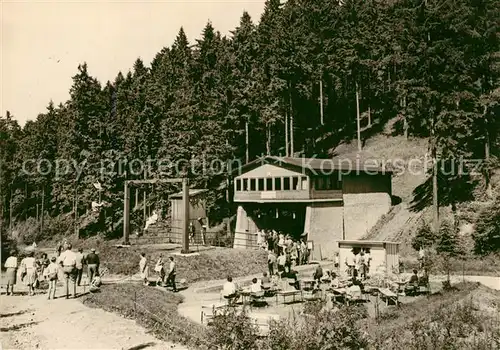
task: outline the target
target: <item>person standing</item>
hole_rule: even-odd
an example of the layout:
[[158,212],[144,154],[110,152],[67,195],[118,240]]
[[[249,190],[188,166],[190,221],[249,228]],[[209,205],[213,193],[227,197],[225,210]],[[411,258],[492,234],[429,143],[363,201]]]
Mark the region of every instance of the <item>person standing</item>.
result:
[[365,255],[366,271],[366,276],[368,276],[370,272],[371,258],[370,250],[368,247],[365,251]]
[[69,242],[66,246],[66,250],[63,252],[59,258],[59,262],[63,269],[65,283],[66,295],[66,299],[70,298],[69,297],[69,287],[70,281],[73,286],[72,297],[75,298],[76,296],[76,267],[77,259],[76,255],[72,250],[72,246]]
[[268,265],[269,275],[272,276],[274,275],[274,266],[276,262],[276,257],[273,251],[270,250],[268,254]]
[[28,256],[21,261],[21,270],[23,275],[23,279],[25,284],[29,289],[29,294],[30,296],[34,295],[34,288],[36,284],[37,280],[37,263],[34,257],[34,251],[28,252]]
[[48,298],[50,301],[52,295],[52,299],[55,299],[56,285],[58,277],[58,272],[59,268],[56,262],[57,258],[56,257],[52,257],[50,263],[46,269],[47,271],[47,277],[49,284],[48,294]]
[[42,276],[41,279],[47,279],[48,272],[46,271],[48,266],[49,266],[50,262],[46,253],[43,253],[41,258],[39,259],[38,263],[40,271],[39,275]]
[[87,265],[87,275],[88,283],[90,284],[95,276],[98,274],[99,264],[100,264],[99,257],[96,253],[96,252],[95,248],[91,248],[91,253],[88,254],[84,260],[84,261]]
[[[7,286],[7,295],[13,295],[14,295],[14,285],[16,284],[18,263],[18,260],[16,256],[16,252],[12,249],[9,256],[5,262],[4,267],[6,268]],[[11,291],[10,294],[9,293],[9,286],[11,287]]]
[[76,258],[76,282],[78,286],[80,286],[83,272],[84,257],[82,248],[79,248],[77,253],[75,254]]
[[63,245],[61,241],[59,241],[56,247],[56,252],[58,258],[61,255],[63,247]]
[[154,268],[155,272],[157,272],[158,276],[156,283],[157,286],[163,285],[163,284],[165,280],[165,274],[164,263],[162,254],[160,254],[160,256]]
[[168,285],[170,282],[171,286],[172,284],[173,292],[177,292],[176,283],[175,285],[176,269],[176,265],[172,256],[169,257],[170,262],[169,267],[169,273],[168,275],[166,284]]
[[145,253],[141,253],[141,259],[139,263],[139,265],[141,277],[145,286],[148,286],[149,284],[149,270],[147,258]]

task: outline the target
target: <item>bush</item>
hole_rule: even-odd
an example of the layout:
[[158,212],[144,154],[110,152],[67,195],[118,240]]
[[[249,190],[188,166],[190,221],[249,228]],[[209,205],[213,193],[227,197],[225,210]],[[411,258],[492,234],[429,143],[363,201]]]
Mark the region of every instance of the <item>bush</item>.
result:
[[210,349],[236,350],[259,349],[258,329],[256,325],[254,325],[245,310],[239,312],[232,308],[227,309],[221,314],[215,317],[210,325],[206,334],[206,342]]
[[[281,350],[288,349],[292,350],[313,349],[361,349],[368,345],[366,336],[357,324],[358,320],[366,316],[366,309],[362,306],[354,306],[350,307],[343,307],[329,311],[324,310],[313,315],[271,324],[271,331],[269,336],[265,341],[265,349]],[[312,304],[312,308],[319,308],[320,304]]]

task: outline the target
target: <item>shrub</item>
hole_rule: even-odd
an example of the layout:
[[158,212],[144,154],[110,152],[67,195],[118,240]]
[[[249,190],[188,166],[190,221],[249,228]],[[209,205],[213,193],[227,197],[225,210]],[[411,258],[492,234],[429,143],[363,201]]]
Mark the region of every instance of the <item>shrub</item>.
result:
[[252,322],[245,310],[239,312],[232,308],[227,309],[221,314],[215,317],[209,327],[206,334],[206,342],[210,348],[225,350],[239,350],[256,349],[259,347],[258,334],[258,328]]
[[497,198],[493,204],[481,211],[475,226],[475,233],[473,234],[474,244],[474,249],[476,253],[483,255],[493,252],[500,252],[500,198]]
[[[366,309],[362,306],[353,306],[351,307],[343,307],[329,311],[324,310],[315,314],[315,315],[272,324],[270,334],[265,343],[265,348],[275,350],[287,349],[294,350],[309,349],[313,350],[318,349],[360,349],[367,346],[367,339],[356,322],[366,316]],[[319,307],[319,304],[312,304],[312,307]]]

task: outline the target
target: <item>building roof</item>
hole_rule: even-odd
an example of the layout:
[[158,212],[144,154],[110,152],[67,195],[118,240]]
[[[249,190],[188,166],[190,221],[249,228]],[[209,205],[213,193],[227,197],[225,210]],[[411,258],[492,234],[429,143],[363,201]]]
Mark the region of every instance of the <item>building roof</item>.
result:
[[389,241],[379,241],[359,240],[340,240],[342,241],[338,241],[339,247],[342,243],[342,245],[363,246],[378,246],[386,244],[393,244],[397,245],[401,244],[399,242]]
[[[189,195],[190,197],[194,197],[208,191],[207,189],[191,189],[190,187],[189,191]],[[182,191],[177,193],[176,193],[169,196],[170,199],[182,199],[183,193],[182,195]]]
[[270,164],[286,168],[290,168],[303,172],[309,172],[313,174],[324,172],[325,173],[330,173],[333,171],[341,171],[344,173],[351,172],[393,174],[391,169],[375,159],[365,159],[358,157],[337,157],[330,159],[308,158],[282,157],[270,156],[266,156],[248,163],[235,170],[239,175],[265,164]]

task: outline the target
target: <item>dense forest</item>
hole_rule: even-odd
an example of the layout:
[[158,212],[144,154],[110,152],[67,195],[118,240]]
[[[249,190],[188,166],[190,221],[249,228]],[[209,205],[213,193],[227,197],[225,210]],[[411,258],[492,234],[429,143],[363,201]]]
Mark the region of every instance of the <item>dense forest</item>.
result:
[[[173,45],[160,50],[149,66],[138,58],[129,72],[118,72],[114,81],[103,84],[89,74],[87,65],[82,62],[73,78],[69,100],[59,105],[49,103],[46,110],[21,128],[9,111],[0,120],[0,188],[2,225],[35,217],[52,218],[76,212],[83,216],[98,195],[94,185],[98,180],[103,187],[102,198],[107,204],[99,221],[111,232],[120,232],[115,224],[123,213],[123,181],[161,176],[188,176],[192,187],[210,188],[209,206],[222,217],[226,214],[224,185],[228,182],[228,174],[203,171],[203,163],[238,159],[245,163],[263,155],[329,156],[338,143],[356,138],[358,130],[363,139],[380,131],[389,120],[396,120],[394,132],[409,137],[428,137],[432,157],[445,160],[461,156],[474,159],[486,159],[486,165],[482,168],[486,189],[500,144],[500,58],[498,22],[500,15],[500,2],[495,0],[347,0],[340,3],[330,0],[267,0],[258,25],[244,12],[236,29],[226,38],[207,22],[200,39],[191,43],[181,28]],[[147,189],[147,198],[136,192],[133,197],[163,206],[168,195],[179,188],[158,185]],[[191,166],[161,168],[157,162],[150,162],[151,168],[130,172],[134,160],[161,159],[170,161],[191,160]],[[85,165],[79,174],[72,165],[68,174],[56,174],[53,166],[58,158]],[[455,178],[447,182],[450,187],[448,194],[460,191],[462,183]],[[128,171],[119,171],[118,166],[129,161]],[[103,163],[109,171],[102,172]]]

